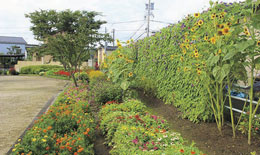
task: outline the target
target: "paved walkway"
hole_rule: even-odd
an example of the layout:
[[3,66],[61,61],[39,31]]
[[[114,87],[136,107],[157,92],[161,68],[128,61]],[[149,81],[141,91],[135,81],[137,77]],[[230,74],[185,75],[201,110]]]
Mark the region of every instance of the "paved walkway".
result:
[[0,155],[2,155],[6,153],[17,139],[24,131],[34,118],[44,106],[47,101],[61,91],[64,87],[68,81],[61,80],[42,77],[36,76],[0,76]]

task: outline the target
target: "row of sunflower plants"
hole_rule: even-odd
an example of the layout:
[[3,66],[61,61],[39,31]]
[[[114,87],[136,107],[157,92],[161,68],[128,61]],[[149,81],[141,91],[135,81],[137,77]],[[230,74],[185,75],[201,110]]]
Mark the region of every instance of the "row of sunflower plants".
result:
[[94,154],[93,143],[95,136],[95,127],[96,127],[92,113],[90,109],[89,104],[87,98],[87,86],[82,84],[77,87],[72,86],[68,88],[61,94],[47,112],[38,118],[32,128],[27,131],[25,135],[19,143],[15,145],[13,149],[11,154],[29,155],[35,154],[39,155],[48,154],[70,154],[79,155]]
[[[245,2],[233,3],[215,3],[211,1],[209,9],[201,13],[196,13],[193,15],[189,15],[176,24],[164,28],[153,36],[145,38],[136,42],[127,42],[125,48],[118,41],[119,48],[106,58],[102,68],[114,82],[120,81],[123,88],[127,89],[131,85],[152,91],[158,97],[164,100],[166,104],[172,104],[179,108],[184,117],[194,122],[215,120],[220,133],[222,133],[222,127],[224,124],[224,104],[227,99],[232,110],[232,103],[230,95],[226,95],[223,90],[228,89],[228,94],[230,94],[232,85],[239,80],[246,81],[250,78],[248,84],[251,85],[250,95],[248,137],[250,145],[252,122],[252,118],[257,110],[252,108],[253,94],[254,73],[256,64],[260,63],[259,53],[260,45],[259,35],[260,23],[260,13],[258,8],[260,1],[245,0]],[[230,110],[234,138],[236,128],[234,123],[233,112],[234,111]],[[250,68],[250,77],[247,73],[246,67]]]
[[112,147],[111,154],[119,155],[120,154],[177,154],[195,154],[199,155],[204,154],[192,145],[190,146],[185,146],[184,141],[181,136],[177,133],[169,130],[169,126],[166,121],[162,118],[155,115],[152,115],[147,112],[146,107],[142,102],[135,100],[129,100],[120,104],[116,102],[112,101],[109,102],[103,106],[99,114],[101,120],[100,124],[100,128],[104,135],[106,135],[106,141],[108,145]]

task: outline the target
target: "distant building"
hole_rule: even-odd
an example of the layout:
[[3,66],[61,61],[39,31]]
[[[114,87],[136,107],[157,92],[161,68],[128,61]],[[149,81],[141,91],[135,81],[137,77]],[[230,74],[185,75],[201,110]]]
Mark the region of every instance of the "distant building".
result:
[[105,55],[109,56],[109,55],[119,47],[115,46],[107,46],[106,49],[106,54],[105,51],[105,47],[103,46],[99,47],[98,50],[97,55],[98,63],[100,66],[103,61],[104,61]]
[[[26,48],[27,42],[21,37],[16,37],[4,36],[0,36],[0,52],[2,55],[6,55],[11,50],[15,48],[17,51],[19,48],[19,53],[15,53],[17,54],[21,54],[20,55],[22,54],[25,55],[25,59],[27,56]],[[15,55],[14,53],[13,55]]]

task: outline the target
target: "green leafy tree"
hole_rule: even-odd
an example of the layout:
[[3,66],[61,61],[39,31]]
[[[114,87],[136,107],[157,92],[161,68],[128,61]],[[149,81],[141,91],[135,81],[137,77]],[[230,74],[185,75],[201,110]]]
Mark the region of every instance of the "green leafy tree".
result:
[[59,12],[52,10],[41,10],[28,14],[24,15],[30,19],[33,25],[31,28],[34,34],[36,39],[43,42],[43,45],[38,49],[42,53],[52,55],[54,58],[62,63],[65,69],[70,70],[72,78],[77,87],[77,82],[74,75],[76,73],[83,61],[88,59],[90,55],[89,53],[94,50],[97,44],[98,43],[103,40],[111,40],[108,34],[102,34],[98,32],[102,24],[107,23],[104,21],[96,20],[96,16],[100,15],[96,12],[78,11],[74,11],[67,10]]

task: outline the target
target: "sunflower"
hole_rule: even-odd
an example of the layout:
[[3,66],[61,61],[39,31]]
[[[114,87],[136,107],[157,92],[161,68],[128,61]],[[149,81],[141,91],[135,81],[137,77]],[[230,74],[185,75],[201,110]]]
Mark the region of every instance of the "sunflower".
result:
[[260,41],[257,41],[257,46],[260,46]]
[[194,54],[198,54],[198,50],[196,48],[194,51]]
[[220,48],[218,51],[218,54],[221,54],[222,50]]
[[211,16],[211,19],[213,19],[217,16],[216,15],[214,12]]
[[197,74],[200,75],[201,73],[201,69],[199,68],[197,68]]
[[244,27],[244,32],[248,32],[248,28],[246,27]]
[[195,28],[191,28],[191,31],[194,32],[195,30]]
[[185,49],[182,51],[184,55],[186,54],[186,50]]
[[131,72],[127,75],[130,77],[134,76],[133,75],[133,73]]
[[130,42],[131,41],[127,40],[127,44],[130,44]]
[[231,26],[232,24],[233,23],[229,22],[228,21],[227,26]]
[[184,60],[183,56],[182,55],[180,59],[182,63]]
[[124,56],[121,54],[119,54],[118,57],[121,58]]
[[222,31],[224,35],[228,34],[230,29],[229,27],[225,27]]
[[200,17],[200,13],[195,13],[194,16],[195,17],[197,18]]
[[208,41],[208,36],[205,36],[204,39],[206,41]]
[[189,43],[189,40],[187,39],[184,41],[187,43]]
[[250,36],[250,32],[246,32],[244,33],[248,36]]
[[210,40],[211,43],[214,44],[216,43],[216,38],[214,37],[213,36]]
[[197,58],[199,57],[199,54],[197,53],[193,55]]
[[190,47],[190,45],[188,43],[186,46],[186,49],[189,49]]
[[203,20],[199,20],[198,23],[199,26],[203,24]]
[[221,30],[220,30],[216,33],[220,36],[222,36],[223,35],[223,31]]

